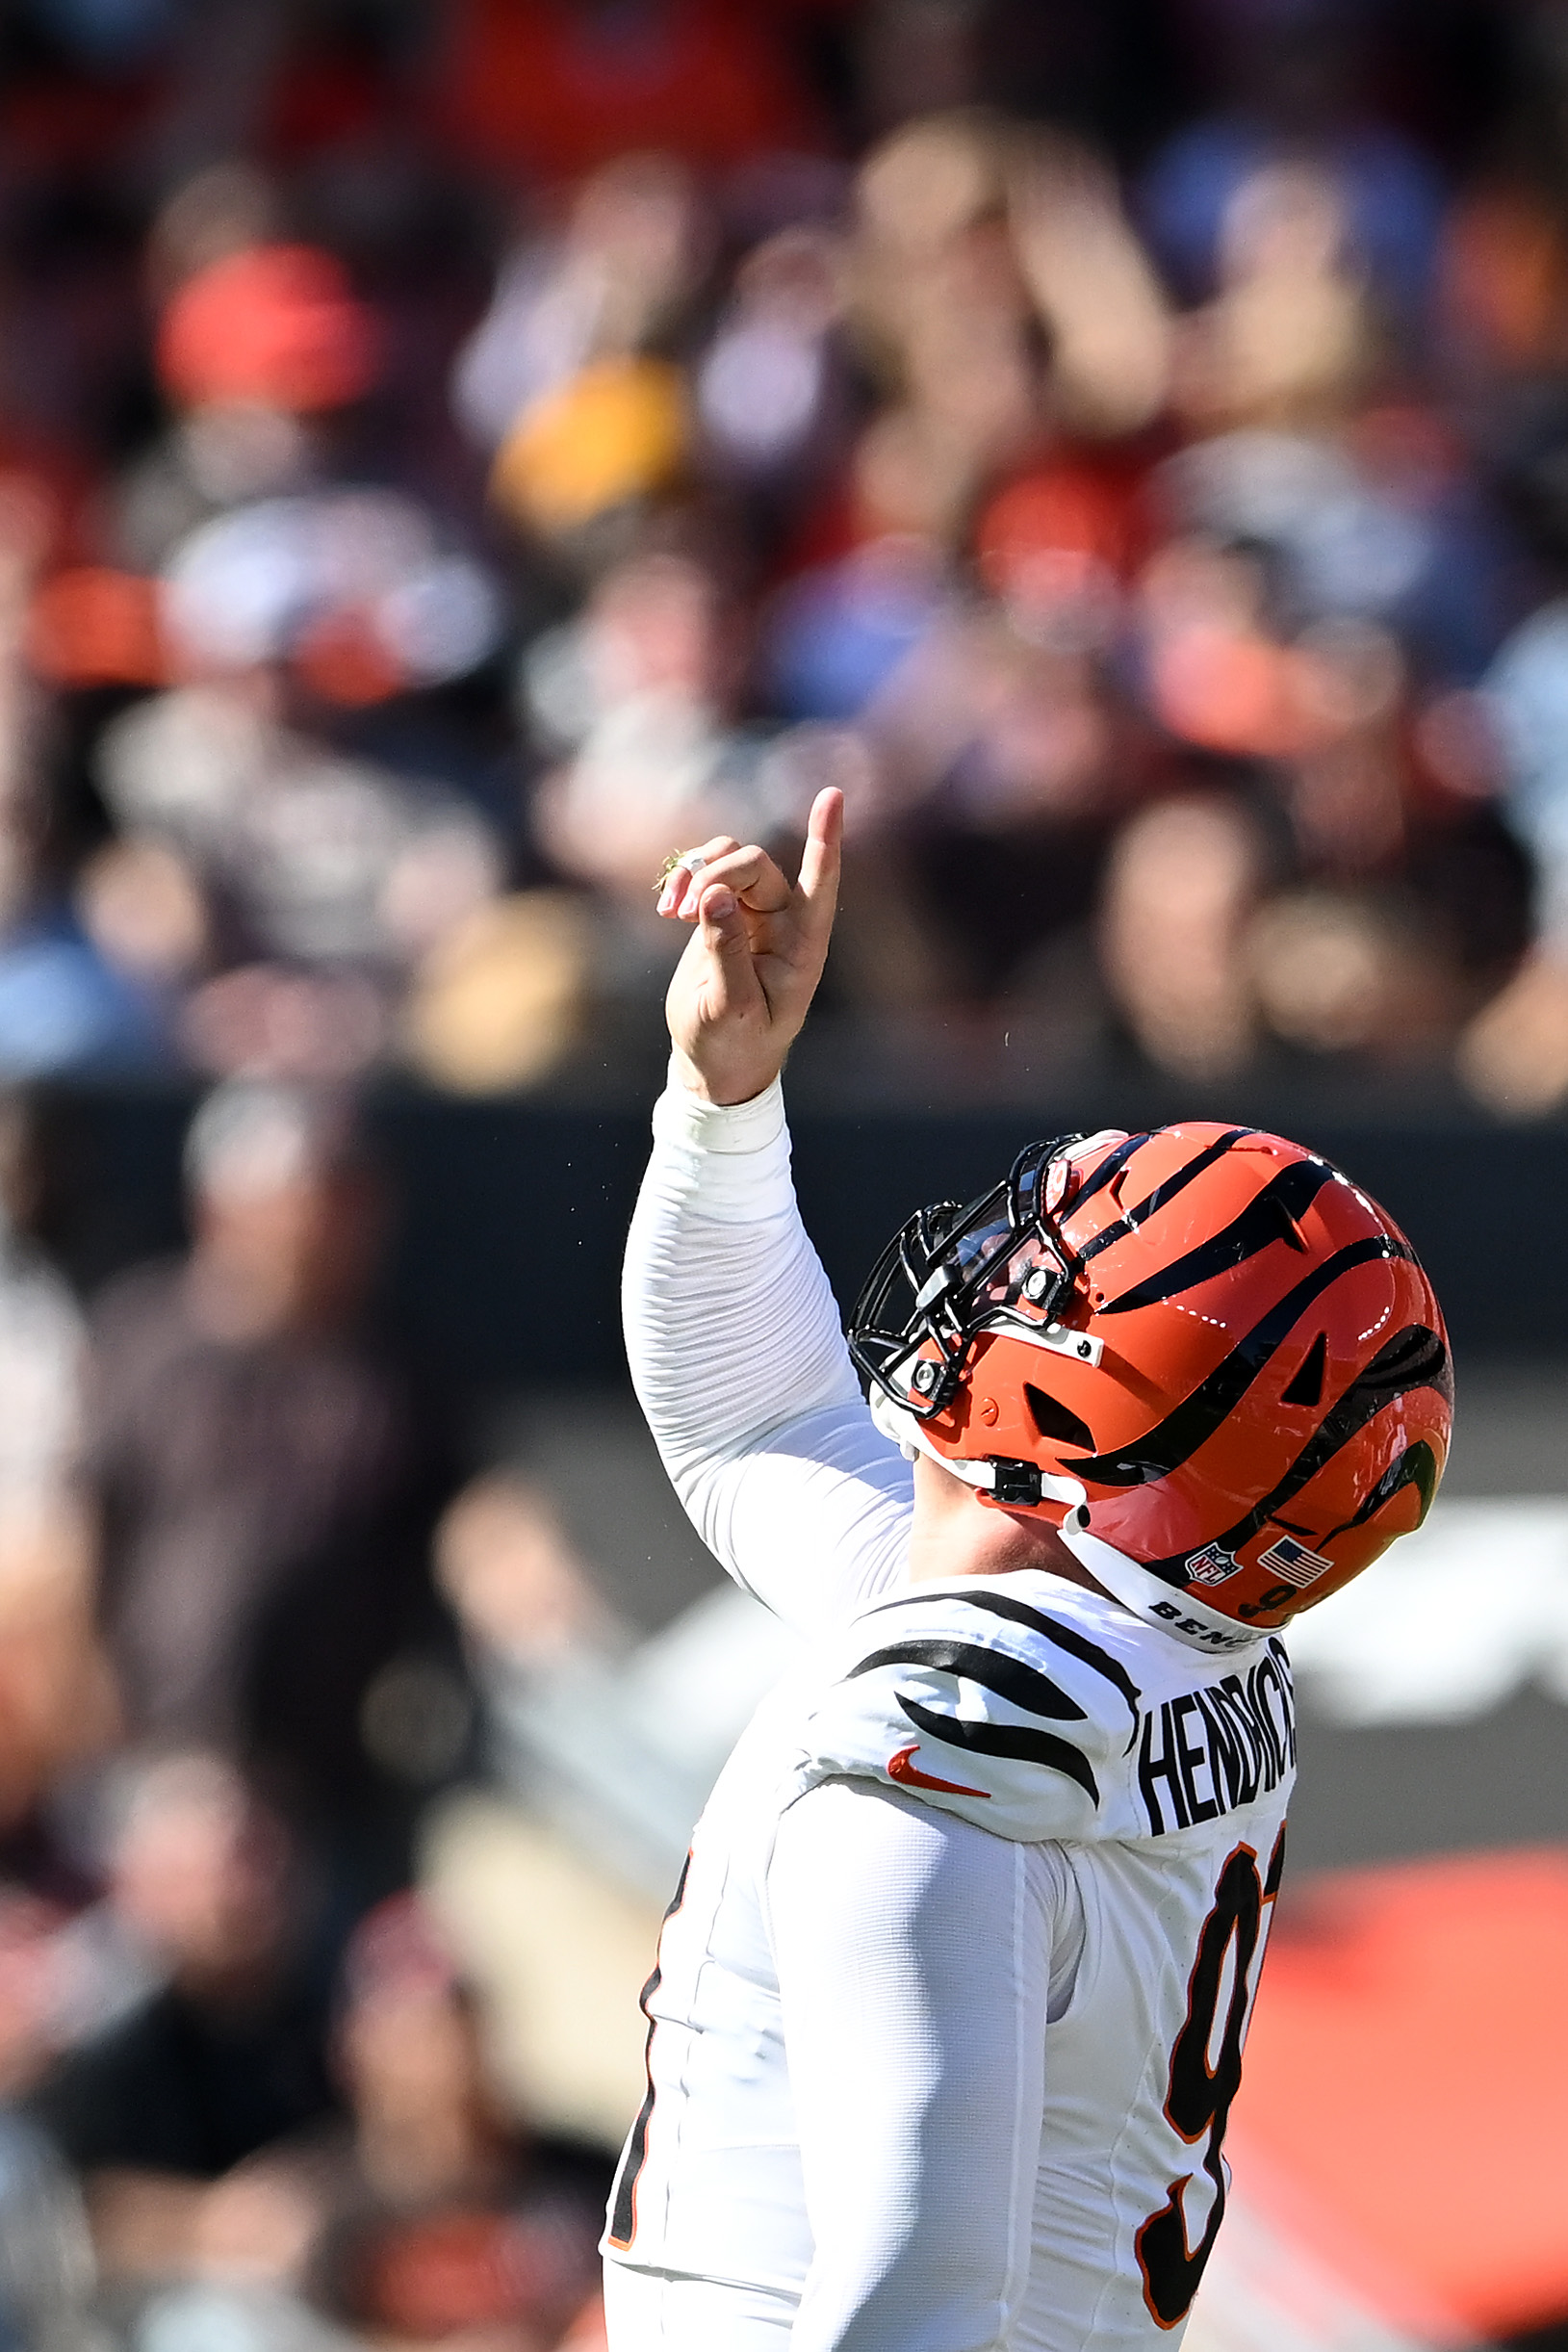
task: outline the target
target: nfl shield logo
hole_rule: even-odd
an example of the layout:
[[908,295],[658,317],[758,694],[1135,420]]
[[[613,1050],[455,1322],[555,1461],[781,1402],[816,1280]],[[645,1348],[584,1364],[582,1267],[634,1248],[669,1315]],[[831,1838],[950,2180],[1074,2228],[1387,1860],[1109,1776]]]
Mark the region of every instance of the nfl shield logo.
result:
[[1237,1572],[1238,1563],[1235,1555],[1223,1550],[1216,1543],[1211,1543],[1196,1553],[1188,1557],[1186,1565],[1189,1580],[1203,1585],[1219,1585]]

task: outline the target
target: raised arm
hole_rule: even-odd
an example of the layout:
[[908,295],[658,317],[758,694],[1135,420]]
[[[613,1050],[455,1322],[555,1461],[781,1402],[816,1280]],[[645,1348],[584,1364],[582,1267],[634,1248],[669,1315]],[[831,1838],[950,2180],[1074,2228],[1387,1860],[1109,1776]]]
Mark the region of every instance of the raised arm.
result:
[[792,888],[763,851],[716,840],[669,879],[660,909],[694,927],[667,1002],[674,1050],[671,1086],[655,1112],[655,1150],[630,1230],[624,1285],[628,1350],[636,1390],[677,1492],[703,1538],[732,1575],[791,1622],[810,1632],[895,1583],[903,1574],[911,1496],[909,1468],[873,1428],[849,1362],[833,1296],[795,1207],[778,1072],[819,981],[831,931],[842,803],[835,791],[818,797],[799,884]]

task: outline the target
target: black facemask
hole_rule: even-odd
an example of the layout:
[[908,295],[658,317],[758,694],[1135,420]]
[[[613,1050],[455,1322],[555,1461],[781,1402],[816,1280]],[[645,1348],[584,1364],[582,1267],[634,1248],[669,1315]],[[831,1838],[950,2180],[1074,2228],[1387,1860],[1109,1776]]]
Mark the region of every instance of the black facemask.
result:
[[[918,1211],[893,1236],[875,1263],[855,1303],[848,1324],[849,1353],[862,1376],[897,1405],[924,1420],[942,1410],[955,1394],[976,1333],[1011,1321],[1035,1332],[1052,1325],[1069,1297],[1081,1264],[1061,1232],[1046,1200],[1051,1165],[1085,1137],[1073,1133],[1028,1145],[1017,1156],[1007,1178],[965,1205],[944,1201]],[[918,1353],[930,1342],[936,1357]]]

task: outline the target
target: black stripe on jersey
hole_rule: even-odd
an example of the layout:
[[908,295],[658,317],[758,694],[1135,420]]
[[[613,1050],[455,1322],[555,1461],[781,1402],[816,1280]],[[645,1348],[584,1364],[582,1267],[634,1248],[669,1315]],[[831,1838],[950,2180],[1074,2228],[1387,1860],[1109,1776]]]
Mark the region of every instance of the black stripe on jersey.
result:
[[1267,1364],[1308,1306],[1343,1275],[1369,1261],[1414,1257],[1407,1244],[1385,1233],[1350,1244],[1312,1269],[1285,1294],[1190,1395],[1146,1434],[1111,1454],[1064,1461],[1066,1469],[1089,1482],[1111,1486],[1132,1486],[1160,1479],[1189,1460],[1219,1428]]
[[964,1677],[1026,1711],[1054,1719],[1087,1720],[1086,1711],[1048,1677],[1005,1652],[940,1638],[902,1641],[875,1652],[860,1663],[846,1679],[854,1679],[880,1667],[902,1664],[923,1666]]
[[951,1590],[907,1593],[880,1605],[867,1615],[887,1609],[911,1606],[923,1602],[961,1601],[963,1605],[1030,1628],[1111,1682],[1126,1702],[1136,1729],[1143,1693],[1119,1662],[1077,1630],[1058,1623],[1015,1597],[987,1590],[955,1595]]
[[[646,2158],[648,2132],[655,2105],[651,2059],[655,2024],[647,2006],[662,1981],[661,1958],[655,1956],[655,1964],[639,1996],[639,2006],[648,2021],[645,2053],[646,2093],[632,2127],[614,2187],[608,2233],[609,2242],[624,2251],[634,2239],[636,2219],[635,2188]],[[663,1922],[667,1924],[682,1906],[692,1856],[688,1850]]]
[[[1430,1385],[1452,1400],[1452,1383],[1447,1351],[1439,1335],[1424,1326],[1409,1326],[1391,1338],[1338,1399],[1278,1484],[1247,1514],[1215,1539],[1222,1550],[1235,1552],[1257,1533],[1266,1519],[1315,1477],[1325,1462],[1390,1403],[1413,1388]],[[1186,1554],[1145,1564],[1154,1574],[1169,1577],[1172,1569],[1184,1572]],[[1411,1462],[1407,1484],[1419,1482],[1423,1465]],[[1401,1465],[1416,1449],[1409,1447],[1399,1459]],[[1436,1486],[1434,1461],[1428,1493]]]
[[1065,1774],[1083,1787],[1093,1804],[1099,1802],[1097,1783],[1087,1758],[1069,1743],[1050,1733],[934,1714],[901,1692],[899,1701],[906,1718],[925,1736],[976,1752],[1038,1763]]
[[1285,1240],[1298,1252],[1305,1246],[1293,1222],[1333,1177],[1333,1171],[1321,1161],[1307,1160],[1290,1163],[1276,1175],[1230,1223],[1200,1245],[1106,1304],[1099,1311],[1105,1315],[1123,1312],[1170,1299],[1247,1261],[1275,1241]]
[[1282,1880],[1286,1845],[1286,1824],[1282,1822],[1273,1845],[1264,1882],[1263,1892],[1265,1902],[1276,1897]]
[[[1086,1262],[1129,1235],[1233,1147],[1243,1137],[1256,1131],[1246,1127],[1229,1130],[1157,1185],[1123,1217],[1085,1243],[1077,1254]],[[1067,1214],[1071,1215],[1092,1188],[1086,1186],[1084,1193],[1068,1202]]]

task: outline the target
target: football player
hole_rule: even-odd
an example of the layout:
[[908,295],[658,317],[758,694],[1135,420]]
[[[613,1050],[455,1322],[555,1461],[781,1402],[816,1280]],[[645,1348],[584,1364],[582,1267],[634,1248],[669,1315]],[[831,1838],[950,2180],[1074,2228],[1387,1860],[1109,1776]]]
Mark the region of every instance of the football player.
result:
[[1029,1146],[979,1199],[923,1209],[889,1243],[851,1317],[848,1337],[795,1207],[779,1073],[821,975],[833,919],[841,804],[820,795],[796,885],[758,848],[714,839],[667,876],[659,910],[693,928],[667,999],[674,1059],[626,1260],[626,1327],[637,1390],[678,1495],[726,1570],[813,1643],[813,1664],[762,1705],[699,1822],[646,1992],[648,2093],[622,2158],[605,2238],[612,2352],[1119,2352],[1178,2341],[1225,2209],[1223,2140],[1280,1872],[1296,1745],[1283,1625],[1422,1520],[1445,1462],[1452,1393],[1441,1313],[1407,1240],[1352,1181],[1310,1150],[1238,1124],[1061,1136]]

